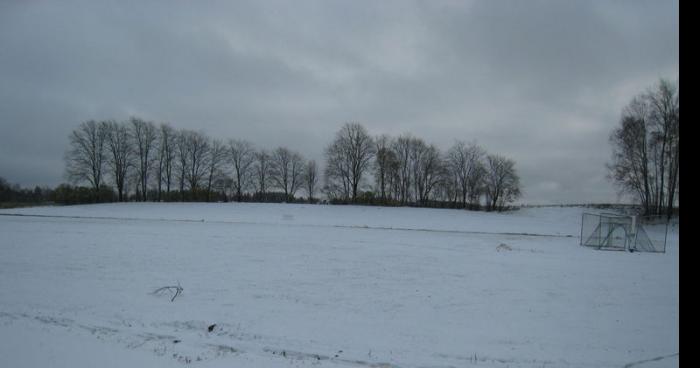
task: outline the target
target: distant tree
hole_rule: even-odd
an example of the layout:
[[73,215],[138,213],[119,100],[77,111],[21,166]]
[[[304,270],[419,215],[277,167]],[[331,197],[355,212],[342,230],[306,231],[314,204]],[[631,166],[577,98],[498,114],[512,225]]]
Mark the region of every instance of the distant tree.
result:
[[148,122],[138,118],[130,117],[131,129],[131,136],[133,140],[133,144],[137,163],[136,168],[139,181],[139,191],[141,194],[141,200],[146,201],[148,192],[148,183],[149,175],[152,171],[155,153],[157,134],[156,128],[152,122]]
[[325,149],[326,166],[324,170],[324,190],[328,198],[332,200],[342,199],[343,201],[347,201],[351,197],[350,170],[349,164],[345,157],[344,153],[341,146],[335,144],[331,144]]
[[502,211],[506,204],[517,200],[521,194],[519,177],[515,169],[515,162],[500,155],[488,155],[486,159],[486,164],[485,187],[487,198],[487,209],[491,211],[495,210]]
[[66,175],[69,180],[74,183],[88,182],[92,188],[95,202],[99,201],[99,191],[103,178],[103,171],[105,164],[105,151],[104,147],[107,134],[106,125],[91,120],[81,123],[78,128],[72,131],[69,137],[70,141],[70,145],[65,157],[66,165]]
[[466,209],[468,200],[473,205],[475,200],[478,201],[483,180],[484,171],[483,162],[485,155],[485,151],[475,143],[467,144],[461,141],[457,141],[447,152],[446,163],[449,174],[459,190],[462,207]]
[[305,185],[307,191],[308,197],[310,203],[314,203],[314,195],[316,187],[318,183],[318,172],[316,161],[310,160],[305,166],[303,181]]
[[7,180],[2,177],[0,177],[0,202],[8,202],[12,200],[14,194],[11,186]]
[[187,166],[188,170],[186,176],[193,199],[195,198],[201,182],[206,173],[207,163],[210,147],[209,140],[202,132],[186,131],[184,133],[185,137],[184,142],[186,147],[187,157]]
[[188,151],[187,136],[189,133],[185,131],[177,131],[175,139],[176,147],[176,167],[178,184],[181,200],[181,201],[185,201],[185,186],[188,170],[189,172],[189,156]]
[[430,199],[430,195],[433,190],[444,178],[444,167],[439,150],[435,145],[427,145],[422,139],[416,138],[412,140],[410,157],[411,163],[411,169],[413,176],[414,192],[416,199],[420,204],[425,206]]
[[383,203],[387,202],[388,194],[391,190],[390,184],[392,175],[397,165],[397,161],[396,156],[391,149],[391,140],[388,135],[382,135],[374,139],[375,145],[375,153],[374,169],[376,186],[380,195],[380,198]]
[[453,208],[459,207],[463,208],[464,207],[459,200],[460,194],[458,188],[458,183],[456,178],[453,174],[449,169],[447,155],[443,158],[444,168],[444,175],[443,179],[436,188],[436,196],[438,199],[449,203],[449,206]]
[[231,163],[233,167],[233,177],[236,194],[236,200],[240,202],[242,199],[243,192],[245,191],[252,176],[253,163],[255,162],[255,150],[253,146],[250,142],[243,140],[229,140],[229,151]]
[[271,160],[270,153],[265,150],[261,150],[255,153],[254,171],[256,180],[257,190],[258,194],[263,198],[265,197],[267,189],[268,184],[270,180],[269,176],[271,168]]
[[679,95],[676,85],[662,79],[655,87],[635,97],[623,110],[620,124],[610,136],[610,142],[613,147],[613,155],[612,162],[608,164],[609,176],[622,193],[634,195],[641,204],[645,214],[652,215],[666,213],[669,217],[677,200],[679,185]]
[[375,151],[373,140],[364,127],[358,123],[346,123],[336,135],[335,139],[326,150],[326,154],[327,162],[334,166],[326,170],[328,180],[337,184],[338,182],[342,183],[344,189],[349,189],[352,202],[356,202],[358,190],[363,177],[370,167]]
[[121,202],[125,200],[125,187],[128,171],[133,164],[132,157],[133,159],[134,150],[129,129],[125,124],[121,124],[114,121],[109,121],[105,123],[107,147],[107,161],[117,189],[118,201]]
[[411,161],[413,145],[416,138],[409,134],[405,134],[398,137],[392,144],[392,150],[396,158],[397,163],[396,182],[396,189],[399,201],[404,205],[412,201],[411,189],[412,181],[412,166]]
[[166,188],[166,193],[169,194],[171,189],[171,182],[173,178],[173,174],[175,162],[177,141],[176,143],[177,133],[170,125],[164,123],[160,125],[158,132],[158,144],[157,165],[158,187],[158,195],[157,200],[161,201],[162,185],[165,184]]
[[226,145],[221,141],[217,139],[214,139],[210,141],[206,162],[207,166],[207,201],[211,201],[211,196],[212,186],[217,179],[224,176],[223,172],[227,161],[227,156],[228,150]]
[[[43,187],[35,186],[33,189],[29,188],[23,188],[18,184],[11,184],[4,178],[0,177],[0,208],[10,208],[27,203],[42,203],[52,201],[54,191],[47,187]],[[88,202],[94,201],[94,197],[91,195],[88,196]]]
[[422,190],[422,196],[423,204],[426,205],[432,198],[433,194],[442,183],[448,180],[446,165],[441,152],[437,146],[431,143],[427,148],[421,167],[421,175],[422,183],[420,187]]
[[270,162],[270,167],[269,176],[271,181],[275,186],[283,191],[286,198],[293,198],[296,192],[302,184],[303,162],[302,156],[297,152],[293,152],[286,147],[280,147],[271,153]]

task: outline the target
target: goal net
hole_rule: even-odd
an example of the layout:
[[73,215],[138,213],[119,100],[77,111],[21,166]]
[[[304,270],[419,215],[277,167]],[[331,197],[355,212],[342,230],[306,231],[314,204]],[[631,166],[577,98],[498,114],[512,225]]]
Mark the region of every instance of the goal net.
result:
[[666,244],[669,226],[669,222],[666,216],[644,216],[636,218],[637,225],[636,228],[635,241],[631,249],[647,252],[657,252],[664,253],[666,249]]
[[582,220],[581,245],[602,249],[617,250],[626,250],[631,237],[633,221],[632,217],[609,214],[589,214],[585,213]]
[[580,245],[605,250],[623,250],[649,252],[665,252],[668,223],[655,218],[631,216],[605,213],[597,214],[583,213],[582,218]]

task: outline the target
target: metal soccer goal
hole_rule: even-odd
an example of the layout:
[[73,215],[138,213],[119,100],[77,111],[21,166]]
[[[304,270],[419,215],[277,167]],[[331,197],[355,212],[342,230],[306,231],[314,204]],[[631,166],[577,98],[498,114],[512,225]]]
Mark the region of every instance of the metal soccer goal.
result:
[[607,213],[596,214],[584,213],[582,217],[582,222],[580,244],[585,246],[603,250],[622,250],[650,252],[665,252],[668,227],[668,222],[653,221],[646,217],[631,216]]

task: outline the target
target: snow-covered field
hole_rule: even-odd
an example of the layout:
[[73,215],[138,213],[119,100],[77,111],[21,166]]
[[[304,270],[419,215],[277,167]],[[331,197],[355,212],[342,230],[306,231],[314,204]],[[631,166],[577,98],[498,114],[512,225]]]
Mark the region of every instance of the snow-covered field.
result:
[[[233,367],[655,367],[678,366],[679,336],[679,247],[677,227],[671,230],[666,254],[656,254],[598,251],[578,246],[583,208],[530,208],[504,214],[451,210],[278,204],[138,204],[132,203],[0,210],[0,367],[158,367],[162,366]],[[157,288],[180,283],[184,291],[172,301],[169,295],[152,295]]]

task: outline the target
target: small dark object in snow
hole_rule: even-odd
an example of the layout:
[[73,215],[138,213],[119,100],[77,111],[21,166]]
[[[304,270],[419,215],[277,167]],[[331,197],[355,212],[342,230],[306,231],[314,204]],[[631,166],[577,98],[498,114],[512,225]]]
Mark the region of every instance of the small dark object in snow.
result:
[[173,343],[177,344],[178,343],[182,341],[180,340],[176,340],[178,339],[174,340],[173,339]]
[[213,330],[216,326],[216,324],[213,324],[208,327],[208,332],[212,332]]
[[504,243],[501,243],[500,245],[496,247],[496,250],[500,252],[501,251],[510,251],[514,250],[508,245]]

